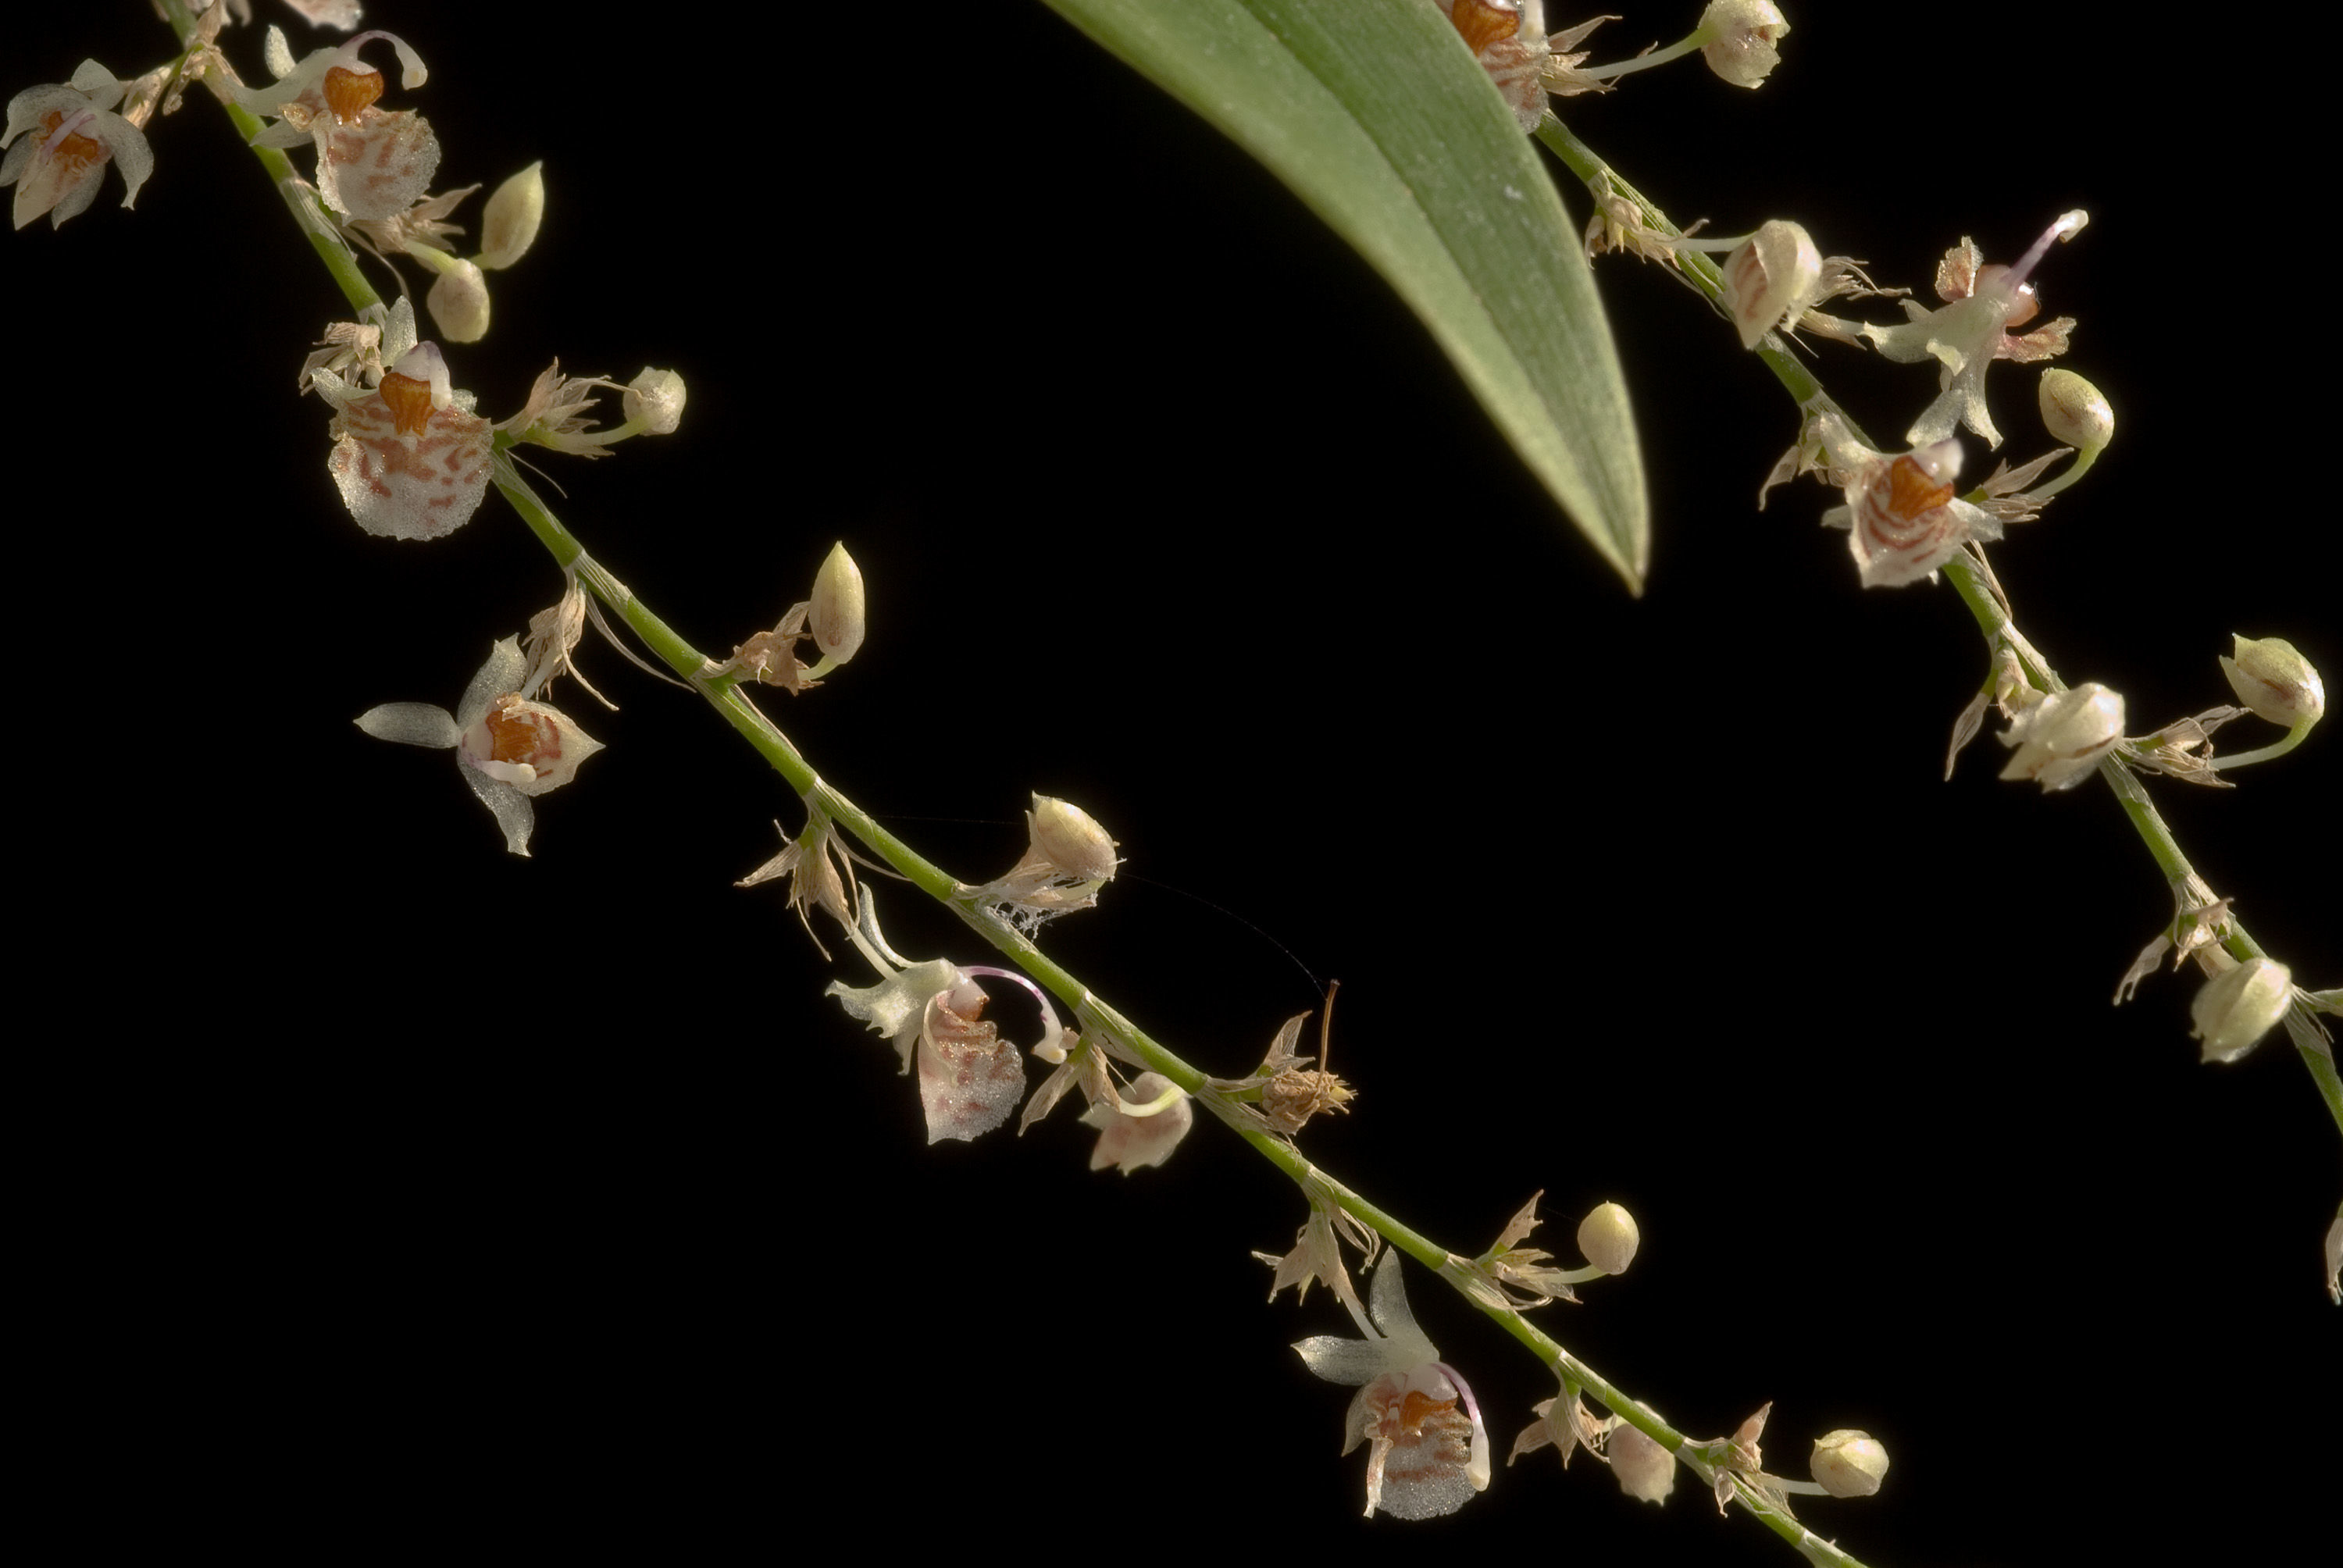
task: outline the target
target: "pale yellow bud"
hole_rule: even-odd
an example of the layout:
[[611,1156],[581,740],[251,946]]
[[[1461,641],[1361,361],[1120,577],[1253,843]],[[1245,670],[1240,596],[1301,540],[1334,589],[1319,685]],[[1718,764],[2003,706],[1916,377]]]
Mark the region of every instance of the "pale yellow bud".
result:
[[865,589],[860,572],[841,542],[834,546],[819,570],[809,608],[808,628],[824,657],[824,666],[840,665],[851,658],[865,637]]
[[1631,1213],[1618,1203],[1606,1201],[1587,1213],[1577,1231],[1577,1243],[1589,1262],[1607,1274],[1618,1275],[1625,1273],[1639,1247],[1639,1230]]
[[2038,405],[2045,427],[2054,439],[2082,453],[2095,453],[2110,444],[2116,419],[2109,401],[2091,382],[2071,371],[2061,368],[2046,369],[2038,385]]
[[1062,873],[1081,880],[1105,880],[1113,878],[1118,862],[1113,851],[1117,845],[1093,818],[1067,801],[1034,794],[1034,809],[1028,814],[1031,847]]
[[1746,348],[1754,350],[1767,333],[1790,323],[1818,288],[1823,266],[1819,251],[1802,226],[1783,220],[1770,220],[1728,255],[1721,267],[1723,299]]
[[456,343],[475,343],[485,336],[490,321],[490,300],[484,275],[477,265],[434,250],[419,249],[412,254],[431,257],[438,274],[427,296],[427,307],[444,340]]
[[1862,1431],[1844,1429],[1830,1432],[1815,1442],[1810,1462],[1812,1478],[1832,1496],[1870,1496],[1879,1491],[1890,1461],[1883,1445]]
[[529,249],[540,225],[546,199],[541,161],[508,178],[489,198],[483,212],[481,254],[476,258],[480,266],[490,269],[509,266]]
[[1626,1495],[1661,1504],[1674,1487],[1674,1455],[1636,1428],[1623,1422],[1611,1433],[1607,1453],[1614,1471]]
[[2191,1007],[2194,1034],[2202,1043],[2202,1060],[2231,1062],[2247,1052],[2284,1015],[2291,1000],[2290,970],[2265,957],[2247,960],[2211,979],[2200,989]]
[[1697,33],[1703,39],[1702,55],[1714,73],[1731,84],[1755,89],[1781,62],[1777,44],[1792,28],[1781,11],[1769,0],[1714,0],[1703,15]]
[[2222,656],[2219,662],[2241,704],[2261,718],[2290,729],[2316,722],[2324,712],[2324,684],[2317,669],[2289,642],[2279,638],[2253,639],[2233,635],[2235,657]]
[[675,371],[646,368],[634,377],[622,396],[622,409],[628,420],[642,426],[642,433],[659,435],[670,434],[677,428],[688,397],[682,377]]

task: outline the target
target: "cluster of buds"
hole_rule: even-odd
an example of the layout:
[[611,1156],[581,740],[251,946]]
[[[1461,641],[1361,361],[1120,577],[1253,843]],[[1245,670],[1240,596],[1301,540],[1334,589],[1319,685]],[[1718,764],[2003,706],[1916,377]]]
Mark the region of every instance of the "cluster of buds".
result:
[[534,163],[501,184],[482,210],[481,249],[468,258],[457,255],[448,241],[460,228],[447,219],[457,206],[480,188],[478,184],[421,198],[406,209],[385,218],[352,219],[346,227],[380,255],[394,252],[407,255],[427,267],[434,276],[426,304],[444,339],[457,343],[478,342],[488,330],[491,314],[486,272],[511,266],[531,247],[542,221],[546,190],[541,163]]

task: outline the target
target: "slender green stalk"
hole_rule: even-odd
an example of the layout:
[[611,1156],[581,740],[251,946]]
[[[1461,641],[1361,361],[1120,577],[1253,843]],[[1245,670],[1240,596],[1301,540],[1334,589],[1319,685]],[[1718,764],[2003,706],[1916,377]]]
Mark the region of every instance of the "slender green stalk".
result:
[[[1523,1317],[1463,1288],[1464,1261],[1310,1163],[1292,1142],[1247,1122],[1226,1097],[1208,1092],[1206,1076],[1127,1020],[1004,921],[981,907],[975,890],[923,859],[827,783],[729,673],[683,638],[595,560],[501,456],[495,468],[495,485],[558,565],[571,572],[752,746],[807,803],[957,915],[1071,1010],[1095,1045],[1106,1040],[1191,1092],[1258,1153],[1311,1193],[1330,1201],[1445,1279],[1558,1374],[1674,1453],[1712,1486],[1719,1478],[1713,1445],[1696,1443]],[[381,304],[330,218],[280,151],[254,148],[298,226],[354,309]],[[2055,673],[2022,638],[1976,569],[1964,558],[1946,568],[1992,647],[2011,647],[2044,690],[2058,689]],[[2193,874],[2135,778],[2111,762],[2102,769],[2167,875]],[[1862,1568],[1855,1559],[1818,1540],[1745,1481],[1733,1477],[1733,1493],[1745,1507],[1812,1559]],[[1612,191],[1637,202],[1665,233],[1678,232],[1549,116],[1540,137],[1592,186],[1600,175]],[[1804,409],[1832,407],[1814,377],[1785,352],[1768,344],[1760,355]],[[1713,300],[1718,285],[1715,266],[1688,251],[1678,257],[1680,274]],[[212,84],[248,145],[260,125],[226,95],[233,78],[212,77]],[[194,22],[182,0],[163,0],[183,43],[192,41]],[[2343,1101],[2330,1062],[2322,1083],[2343,1126]],[[2234,928],[2230,945],[2258,952],[2240,928]]]
[[[2047,659],[2017,628],[2006,595],[1990,578],[1980,548],[1977,556],[1956,555],[1942,568],[1984,637],[1990,656],[2006,648],[2016,657],[2029,683],[2046,694],[2067,689]],[[2097,769],[2168,884],[2177,890],[2200,880],[2170,829],[2155,809],[2140,779],[2112,756]],[[1682,237],[1682,231],[1659,209],[1549,113],[1535,133],[1600,202],[1608,195],[1633,202],[1650,228],[1668,238]],[[2343,1089],[2327,1032],[2308,1004],[2298,999],[2289,1014],[2288,1031],[2338,1128],[2343,1133]],[[1827,396],[1817,377],[1767,335],[1756,354],[1799,407],[1803,419],[1825,412],[1839,417],[1856,439],[1875,447],[1855,421]],[[1720,295],[1718,269],[1696,250],[1674,251],[1675,272],[1713,303]],[[2269,956],[2232,915],[2222,947],[2238,960]],[[2285,744],[2229,760],[2258,760],[2284,749]],[[2064,477],[2070,481],[2085,463]]]

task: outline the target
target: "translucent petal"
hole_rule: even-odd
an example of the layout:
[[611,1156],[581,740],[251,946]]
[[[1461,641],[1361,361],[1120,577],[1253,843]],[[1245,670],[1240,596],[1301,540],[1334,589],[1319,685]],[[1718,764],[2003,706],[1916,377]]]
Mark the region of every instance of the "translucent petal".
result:
[[367,711],[355,721],[362,730],[377,739],[437,749],[449,749],[458,745],[462,733],[452,717],[444,709],[429,704],[405,702],[382,705]]
[[528,858],[528,843],[533,829],[533,809],[528,798],[508,785],[496,781],[468,766],[461,769],[465,779],[478,798],[492,810],[505,837],[508,852]]
[[459,731],[480,719],[496,697],[517,689],[526,668],[526,660],[520,650],[518,638],[507,638],[493,644],[489,657],[468,685],[454,719]]

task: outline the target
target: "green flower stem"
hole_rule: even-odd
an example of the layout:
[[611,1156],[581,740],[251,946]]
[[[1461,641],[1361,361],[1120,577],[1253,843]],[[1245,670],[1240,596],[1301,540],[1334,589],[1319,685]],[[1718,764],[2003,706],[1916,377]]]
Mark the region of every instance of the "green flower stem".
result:
[[[1583,1390],[1676,1455],[1713,1487],[1718,1473],[1690,1440],[1514,1312],[1477,1298],[1450,1267],[1462,1260],[1312,1166],[1291,1142],[1245,1123],[1232,1104],[1206,1091],[1205,1076],[1115,1011],[1017,931],[980,907],[976,890],[930,864],[820,779],[798,749],[739,689],[736,675],[716,675],[717,665],[670,628],[592,558],[500,454],[495,467],[495,486],[559,566],[578,578],[659,657],[696,689],[814,810],[848,830],[877,857],[957,913],[966,924],[1066,1004],[1094,1037],[1101,1034],[1192,1095],[1258,1152],[1308,1191],[1321,1194],[1450,1282],[1571,1385]],[[279,150],[254,148],[300,227],[354,309],[381,304],[328,215]],[[1858,1561],[1814,1536],[1743,1479],[1734,1477],[1734,1495],[1769,1527],[1813,1560],[1862,1568]],[[1804,407],[1821,396],[1819,384],[1785,354],[1771,349],[1763,356]],[[1678,270],[1713,300],[1716,291],[1716,269],[1695,253],[1684,253]],[[248,145],[261,126],[226,95],[229,81],[215,76],[211,84]],[[194,24],[182,0],[162,0],[184,46],[193,42]],[[1570,162],[1565,146],[1584,149],[1550,117],[1540,135]],[[1614,176],[1612,187],[1657,214]]]
[[1696,32],[1669,46],[1609,65],[1577,70],[1576,75],[1598,80],[1613,78],[1667,63],[1702,48],[1709,40],[1704,32]]
[[2314,716],[2296,723],[2281,739],[2270,745],[2254,750],[2217,758],[2208,765],[2216,769],[2230,769],[2275,759],[2289,752],[2297,747],[2318,721]]
[[[1461,1259],[1315,1166],[1292,1143],[1250,1124],[1232,1104],[1239,1097],[1212,1092],[1205,1075],[1115,1010],[1014,929],[981,910],[976,890],[921,858],[816,774],[799,750],[739,688],[734,676],[709,677],[717,666],[655,615],[597,561],[504,460],[495,469],[496,487],[565,571],[571,571],[666,663],[693,685],[809,805],[940,902],[1071,1010],[1088,1036],[1107,1039],[1184,1091],[1305,1191],[1334,1205],[1442,1277],[1559,1374],[1672,1452],[1713,1488],[1715,1471],[1696,1454],[1691,1440],[1515,1312],[1479,1299],[1450,1271]],[[1736,1483],[1741,1501],[1774,1531],[1817,1560],[1862,1568],[1857,1560],[1820,1542],[1753,1488]]]
[[[1990,656],[2006,648],[2016,657],[2029,683],[2046,694],[2067,688],[2046,658],[2017,629],[2006,600],[1979,556],[1955,556],[1942,568],[1985,638]],[[2097,769],[2167,882],[2177,889],[2197,879],[2196,872],[2137,777],[2112,756]],[[1537,129],[1537,136],[1600,201],[1605,193],[1634,202],[1650,228],[1669,238],[1681,238],[1682,231],[1549,112]],[[2308,1004],[2298,998],[2288,1016],[2288,1030],[2338,1128],[2343,1133],[2343,1087],[2326,1030]],[[1779,347],[1777,335],[1769,334],[1756,353],[1797,405],[1804,419],[1824,412],[1838,417],[1856,439],[1875,447],[1858,424],[1830,398],[1812,371]],[[1695,250],[1674,251],[1678,276],[1714,304],[1719,297],[1719,275],[1714,265]],[[2238,960],[2268,956],[2232,916],[2222,946]],[[2266,759],[2291,749],[2301,738],[2298,731],[2271,747],[2220,760],[2217,767]],[[2064,487],[2097,459],[2097,450],[2081,455],[2055,487]]]
[[[283,149],[250,146],[266,126],[262,121],[236,103],[230,93],[242,85],[223,61],[215,58],[202,80],[218,100],[250,150],[260,162],[300,229],[354,310],[382,307],[382,298],[362,274],[357,256],[310,183],[301,178]],[[164,12],[183,48],[193,50],[196,35],[195,18],[183,0],[161,0]]]

